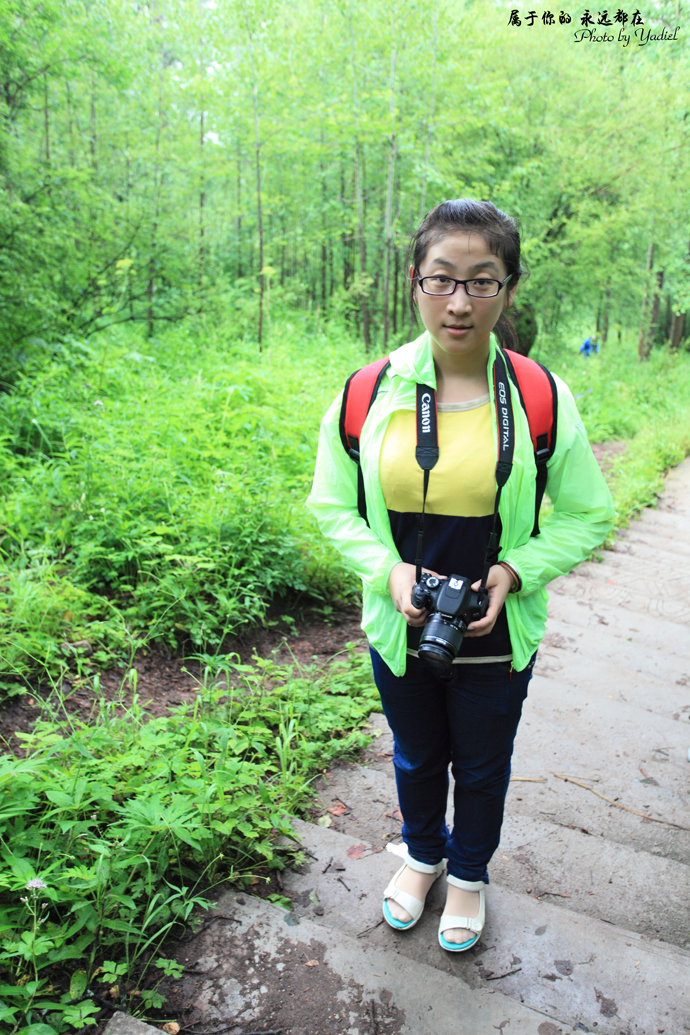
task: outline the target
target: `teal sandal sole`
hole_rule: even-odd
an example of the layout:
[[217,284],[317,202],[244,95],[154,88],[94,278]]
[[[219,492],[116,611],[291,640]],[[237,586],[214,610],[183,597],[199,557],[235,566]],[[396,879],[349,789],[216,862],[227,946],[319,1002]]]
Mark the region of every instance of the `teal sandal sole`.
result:
[[384,900],[383,905],[383,914],[386,921],[391,927],[397,930],[406,930],[413,926],[416,922],[414,919],[406,923],[405,923],[394,918],[390,912],[388,905],[388,900]]
[[478,942],[480,936],[478,935],[464,943],[451,943],[446,940],[442,934],[439,934],[439,942],[442,948],[447,951],[454,952],[466,951]]

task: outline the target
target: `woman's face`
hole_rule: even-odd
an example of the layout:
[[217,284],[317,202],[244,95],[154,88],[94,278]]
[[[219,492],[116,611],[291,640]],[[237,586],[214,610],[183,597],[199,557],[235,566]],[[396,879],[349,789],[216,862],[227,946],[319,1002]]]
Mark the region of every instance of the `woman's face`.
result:
[[[497,296],[485,298],[469,296],[462,285],[457,285],[452,295],[434,296],[424,293],[417,282],[414,295],[422,321],[437,348],[448,355],[464,355],[482,352],[488,355],[490,333],[505,306],[511,303],[517,286],[508,281],[500,290]],[[446,235],[430,247],[419,269],[419,277],[437,276],[465,280],[476,276],[503,281],[508,275],[503,259],[490,251],[481,233],[460,231]],[[410,266],[410,276],[414,277],[414,268]]]

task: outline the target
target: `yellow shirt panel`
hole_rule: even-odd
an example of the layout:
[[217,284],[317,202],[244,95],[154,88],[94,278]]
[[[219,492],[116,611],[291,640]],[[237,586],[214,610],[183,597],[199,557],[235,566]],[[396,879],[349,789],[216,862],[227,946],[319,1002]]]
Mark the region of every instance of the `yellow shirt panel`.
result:
[[[428,513],[451,516],[482,517],[493,513],[496,491],[494,451],[491,408],[488,397],[468,404],[438,404],[438,419],[439,460],[430,473],[426,507]],[[403,513],[420,512],[422,507],[423,473],[415,459],[416,435],[416,414],[409,410],[397,410],[391,417],[381,448],[379,476],[387,509]]]

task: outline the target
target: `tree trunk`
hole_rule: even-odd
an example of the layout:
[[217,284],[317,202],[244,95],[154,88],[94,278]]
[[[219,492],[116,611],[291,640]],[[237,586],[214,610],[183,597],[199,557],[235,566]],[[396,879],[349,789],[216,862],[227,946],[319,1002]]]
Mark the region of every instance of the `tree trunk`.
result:
[[651,348],[651,342],[648,336],[647,314],[649,306],[649,287],[651,271],[653,267],[654,253],[654,244],[652,240],[649,246],[647,264],[647,274],[642,309],[640,331],[638,345],[638,356],[640,360],[647,360]]
[[237,188],[237,216],[236,223],[237,245],[237,275],[238,279],[242,277],[243,273],[242,262],[242,210],[241,181],[241,152],[239,140],[237,144],[236,160],[237,178],[236,176]]
[[98,168],[97,153],[96,118],[95,93],[95,79],[92,75],[92,85],[90,99],[90,151],[93,171],[96,172]]
[[51,163],[50,140],[49,106],[48,99],[48,84],[47,73],[44,76],[44,122],[45,144],[45,157],[46,165],[49,167]]
[[393,317],[392,326],[393,336],[397,335],[398,329],[398,318],[400,267],[400,249],[395,246],[394,251],[395,264],[394,262],[394,277],[393,300]]
[[683,312],[674,314],[671,329],[669,343],[671,350],[676,351],[679,347],[683,336],[686,314]]
[[250,54],[252,74],[252,88],[255,162],[257,202],[257,218],[259,245],[259,299],[258,340],[259,352],[262,353],[263,335],[265,282],[264,265],[264,237],[261,189],[261,151],[257,76],[254,52],[254,44],[248,19],[245,15],[245,19],[250,45]]
[[421,222],[425,214],[426,196],[429,162],[430,144],[433,128],[433,123],[435,111],[436,87],[436,66],[437,44],[438,0],[435,0],[434,7],[431,51],[432,55],[432,69],[430,90],[428,95],[429,105],[427,116],[426,137],[425,141],[424,158],[420,196],[419,221]]
[[664,319],[661,336],[666,340],[670,339],[670,335],[673,317],[671,296],[670,292],[667,292],[666,297],[666,304],[664,316]]
[[[327,202],[326,173],[322,159],[320,165],[321,190],[322,200],[321,204],[322,218],[322,224],[321,231],[322,233],[320,255],[320,283],[321,307],[325,312],[327,297],[327,276],[328,254],[327,244],[328,238],[327,213]],[[323,128],[321,128],[321,139],[322,151],[324,145]]]
[[648,356],[652,346],[655,342],[657,335],[659,323],[661,296],[664,280],[664,269],[656,271],[656,288],[652,300],[651,312],[649,326],[647,336],[648,342],[646,355]]
[[371,346],[369,316],[367,296],[368,289],[366,283],[366,245],[364,221],[364,207],[360,165],[360,146],[357,140],[354,157],[355,189],[357,209],[357,240],[359,256],[359,266],[361,287],[360,304],[360,311],[362,323],[362,333],[366,352],[370,351]]
[[396,96],[395,92],[396,48],[394,44],[391,55],[390,92],[389,112],[391,127],[389,138],[388,170],[386,191],[384,225],[384,252],[383,303],[383,331],[382,352],[386,351],[389,333],[389,302],[391,255],[394,222],[392,211],[395,174],[396,145],[395,128],[395,108]]
[[72,100],[69,82],[65,79],[65,86],[67,105],[68,128],[69,148],[69,164],[72,169],[75,165],[75,152],[74,129],[73,109]]
[[610,277],[607,277],[605,289],[605,295],[601,329],[601,344],[605,345],[607,341],[609,329],[612,289],[610,283]]
[[160,148],[162,117],[163,63],[163,54],[160,58],[158,99],[154,156],[153,179],[153,218],[151,227],[150,248],[146,297],[147,295],[147,336],[152,338],[154,325],[154,307],[155,281],[157,273],[157,266],[158,228],[160,213]]
[[360,143],[358,136],[359,116],[358,107],[358,84],[356,58],[357,53],[352,22],[352,13],[350,8],[349,15],[353,85],[353,107],[355,126],[354,170],[357,217],[357,240],[359,256],[360,286],[360,312],[362,324],[362,332],[366,353],[370,351],[371,345],[369,311],[367,295],[368,291],[366,283],[366,250],[364,202],[361,167],[362,163]]
[[202,98],[202,108],[199,119],[199,147],[200,169],[200,181],[198,215],[198,235],[199,239],[198,250],[198,265],[199,313],[203,311],[204,282],[205,266],[205,228],[204,213],[206,196],[205,191],[205,182],[203,154],[205,131],[205,117]]
[[538,331],[536,312],[534,307],[530,302],[518,306],[514,306],[512,312],[512,320],[518,339],[518,347],[516,351],[521,355],[528,356],[530,351],[534,344]]
[[[342,256],[342,260],[343,276],[342,285],[345,292],[349,287],[350,281],[353,270],[352,264],[350,260],[353,246],[352,235],[349,229],[345,229],[340,233]],[[343,217],[346,206],[346,190],[344,166],[341,164],[341,195],[340,200]],[[344,217],[342,222],[345,223]]]

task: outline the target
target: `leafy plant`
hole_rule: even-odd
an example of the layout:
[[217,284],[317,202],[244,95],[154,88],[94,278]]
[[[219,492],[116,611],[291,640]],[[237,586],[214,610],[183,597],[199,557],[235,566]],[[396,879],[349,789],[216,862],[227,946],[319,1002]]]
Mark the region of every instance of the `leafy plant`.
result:
[[[153,1011],[164,1003],[157,989],[162,976],[180,972],[176,961],[158,955],[164,942],[209,904],[207,891],[222,880],[249,881],[257,867],[283,868],[291,851],[275,844],[279,832],[294,840],[290,819],[311,799],[310,781],[332,758],[359,750],[368,740],[361,727],[378,701],[367,657],[349,649],[325,668],[258,659],[250,666],[228,657],[206,657],[195,703],[177,707],[158,719],[143,713],[136,692],[130,709],[100,709],[91,726],[70,718],[42,720],[25,740],[26,758],[0,756],[0,977],[0,1016],[15,1032],[23,1025],[42,1024],[46,1035],[89,1024],[99,1008],[92,994],[141,1005]],[[151,983],[150,968],[163,972]]]

